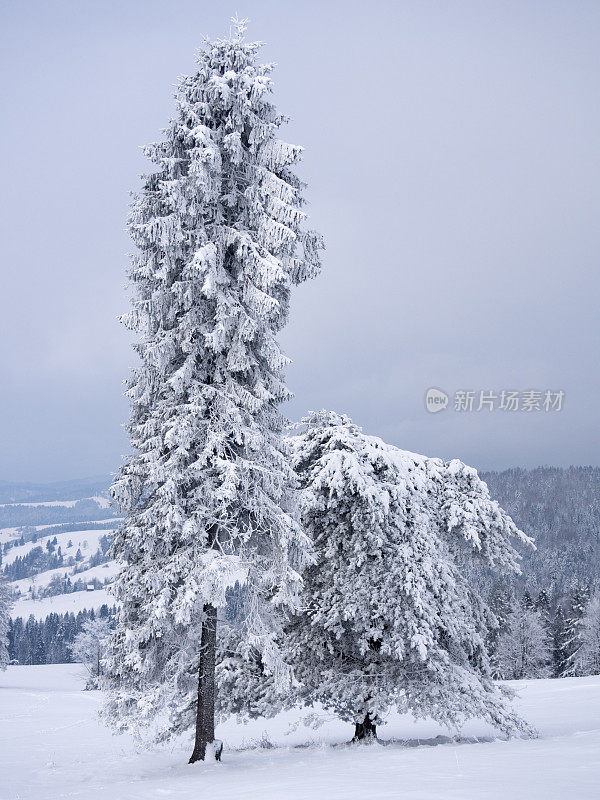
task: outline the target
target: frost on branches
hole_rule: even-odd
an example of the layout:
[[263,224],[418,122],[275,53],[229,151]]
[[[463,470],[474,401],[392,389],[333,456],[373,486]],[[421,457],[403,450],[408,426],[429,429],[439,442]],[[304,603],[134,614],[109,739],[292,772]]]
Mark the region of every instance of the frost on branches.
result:
[[111,629],[111,619],[103,617],[98,617],[86,621],[83,625],[81,632],[76,636],[70,648],[74,660],[83,664],[88,672],[88,678],[85,689],[97,689],[100,684],[102,673],[102,662],[105,652],[107,642]]
[[495,661],[497,667],[495,674],[504,679],[522,679],[551,677],[550,665],[551,659],[551,639],[543,623],[540,613],[532,608],[522,608],[516,607],[508,617],[505,631],[499,636],[497,655]]
[[145,149],[154,166],[133,206],[128,227],[137,249],[130,275],[134,293],[133,308],[123,321],[141,337],[136,349],[142,362],[127,384],[132,411],[129,432],[135,454],[125,462],[112,488],[113,498],[126,513],[126,521],[115,537],[113,555],[124,565],[116,584],[122,611],[107,660],[109,697],[105,715],[119,728],[155,723],[161,737],[197,726],[193,761],[203,757],[214,729],[214,669],[217,621],[229,587],[243,585],[242,642],[259,652],[268,670],[285,679],[286,668],[277,646],[279,608],[294,608],[309,542],[294,517],[294,476],[282,444],[283,419],[277,406],[291,396],[282,379],[287,361],[275,338],[287,320],[290,288],[319,272],[320,236],[306,229],[302,185],[292,169],[301,156],[301,149],[276,138],[284,119],[270,102],[272,66],[256,63],[260,44],[244,42],[242,23],[233,38],[206,43],[198,58],[198,72],[181,80],[176,96],[176,113],[162,141]]
[[504,692],[493,683],[485,641],[493,615],[461,574],[461,564],[473,558],[498,571],[518,571],[518,556],[510,541],[531,542],[493,500],[475,471],[456,460],[446,463],[400,450],[366,434],[347,417],[326,411],[309,414],[293,444],[294,464],[303,488],[302,520],[316,548],[317,563],[308,567],[304,574],[303,611],[294,615],[288,633],[295,671],[304,701],[319,702],[356,726],[356,739],[372,735],[390,706],[458,728],[468,717],[481,717],[506,734],[531,732],[527,725],[509,710]]

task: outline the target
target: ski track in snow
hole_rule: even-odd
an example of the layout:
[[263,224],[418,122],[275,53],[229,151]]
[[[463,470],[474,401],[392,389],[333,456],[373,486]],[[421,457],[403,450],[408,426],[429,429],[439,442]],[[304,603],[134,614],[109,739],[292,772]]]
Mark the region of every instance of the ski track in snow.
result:
[[[254,720],[243,726],[232,719],[219,726],[217,735],[225,741],[224,762],[188,765],[190,742],[145,751],[136,746],[129,735],[113,736],[98,719],[99,692],[82,692],[84,670],[80,665],[12,666],[0,678],[0,800],[143,800],[173,797],[181,800],[347,800],[356,796],[364,800],[536,800],[590,800],[600,795],[600,677],[514,682],[520,692],[517,707],[541,732],[539,740],[491,740],[491,731],[482,722],[472,721],[461,733],[469,741],[455,742],[436,723],[392,715],[380,732],[382,739],[393,740],[387,745],[347,746],[351,728],[327,714],[324,726],[314,731],[301,726],[285,735],[303,712],[288,712],[270,720]],[[271,749],[247,748],[265,734],[275,746]]]

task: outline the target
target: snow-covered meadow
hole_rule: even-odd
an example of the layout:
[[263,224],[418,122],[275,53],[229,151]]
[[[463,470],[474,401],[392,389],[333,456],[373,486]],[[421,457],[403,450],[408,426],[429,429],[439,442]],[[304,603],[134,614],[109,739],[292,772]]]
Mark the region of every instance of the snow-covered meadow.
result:
[[[64,614],[68,612],[77,613],[86,609],[98,610],[104,604],[110,606],[116,601],[105,588],[97,588],[93,591],[76,591],[42,596],[54,577],[68,576],[73,580],[79,580],[85,583],[97,580],[101,582],[112,581],[118,570],[114,562],[107,562],[86,568],[90,558],[98,550],[102,537],[113,535],[113,529],[63,531],[56,532],[55,526],[46,526],[45,530],[49,530],[49,534],[44,534],[44,526],[36,526],[42,533],[36,541],[28,541],[21,545],[17,544],[6,551],[3,558],[3,564],[12,565],[16,559],[25,557],[35,548],[46,549],[48,543],[54,541],[57,548],[61,547],[65,556],[74,555],[78,550],[81,554],[81,561],[70,566],[65,565],[54,569],[43,569],[32,576],[12,581],[10,585],[15,597],[11,612],[13,619],[21,617],[26,621],[32,614],[37,620],[42,620],[52,613]],[[14,541],[19,539],[21,532],[4,529],[5,541]],[[45,507],[50,504],[38,504]]]
[[[14,617],[20,617],[27,620],[31,614],[38,620],[43,620],[50,614],[77,613],[86,609],[96,611],[103,605],[111,605],[115,604],[115,599],[107,589],[97,589],[93,591],[80,591],[39,599],[23,598],[16,601],[12,610]],[[103,578],[100,572],[102,567],[90,570],[80,574],[84,577],[90,573]],[[107,573],[110,573],[111,564]]]
[[[22,545],[17,544],[9,549],[3,559],[4,564],[11,564],[19,557],[23,557],[34,548],[39,547],[46,548],[48,542],[56,538],[56,546],[62,548],[66,556],[75,554],[76,550],[80,549],[84,552],[92,553],[98,548],[101,537],[108,534],[113,534],[111,529],[57,532],[50,525],[49,533],[42,533],[35,542],[29,541]],[[17,535],[13,539],[18,539]]]
[[3,777],[1,800],[144,800],[151,798],[230,800],[279,800],[321,800],[405,798],[412,800],[562,800],[590,800],[600,795],[600,676],[573,679],[525,681],[512,684],[520,692],[515,706],[541,731],[539,740],[491,740],[491,731],[475,720],[462,730],[463,741],[448,740],[448,732],[433,723],[392,715],[379,733],[386,744],[346,745],[352,729],[329,716],[318,730],[296,725],[304,713],[285,713],[271,720],[257,720],[243,726],[232,719],[219,726],[217,734],[225,743],[224,761],[187,765],[191,742],[142,752],[128,735],[115,736],[96,718],[101,699],[98,692],[83,692],[83,667],[72,665],[15,666],[0,674],[0,771]]

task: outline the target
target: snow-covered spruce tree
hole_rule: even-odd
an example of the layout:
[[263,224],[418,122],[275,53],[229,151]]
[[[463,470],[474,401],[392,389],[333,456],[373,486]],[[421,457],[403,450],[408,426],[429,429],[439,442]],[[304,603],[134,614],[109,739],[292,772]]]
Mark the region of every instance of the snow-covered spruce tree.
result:
[[513,590],[506,578],[499,578],[495,583],[488,598],[488,604],[493,616],[492,624],[487,639],[487,647],[490,658],[492,678],[502,678],[498,662],[498,652],[500,637],[507,632],[511,617],[516,605],[516,601]]
[[10,624],[10,613],[12,605],[11,589],[2,577],[0,578],[0,670],[5,670],[9,662],[8,641],[8,635]]
[[324,411],[310,414],[293,442],[293,462],[303,488],[302,520],[315,545],[317,561],[304,572],[303,610],[292,617],[287,634],[304,702],[319,702],[355,725],[355,740],[372,736],[389,707],[436,719],[454,729],[472,716],[480,716],[507,734],[531,731],[507,706],[505,693],[493,683],[485,643],[492,614],[461,574],[461,565],[472,556],[501,571],[518,571],[518,556],[510,541],[530,542],[493,500],[474,470],[457,461],[444,462],[405,452],[367,435],[346,416]]
[[547,591],[543,588],[538,594],[534,607],[536,611],[540,612],[542,620],[545,626],[549,628],[551,626],[552,612],[551,601]]
[[575,657],[575,655],[583,643],[583,620],[585,613],[591,594],[591,590],[588,585],[582,584],[576,586],[572,593],[569,611],[566,624],[565,645],[565,667],[562,675],[565,677],[571,677],[580,675]]
[[127,515],[114,539],[113,556],[124,565],[115,586],[122,608],[106,661],[107,718],[118,728],[143,726],[153,720],[162,738],[195,727],[196,735],[191,762],[204,758],[214,737],[215,661],[218,609],[225,607],[228,586],[243,585],[242,643],[260,652],[265,666],[283,680],[289,671],[277,646],[278,609],[294,606],[310,544],[295,517],[295,478],[281,438],[285,421],[277,407],[290,396],[282,377],[287,361],[275,338],[287,320],[290,289],[319,271],[320,236],[306,229],[302,185],[292,170],[302,150],[276,138],[284,119],[269,100],[271,66],[256,63],[260,44],[243,41],[244,24],[235,24],[237,32],[230,39],[207,42],[199,55],[197,72],[181,81],[176,96],[176,113],[162,141],[145,149],[154,166],[133,206],[128,228],[138,249],[130,275],[135,296],[125,324],[142,336],[137,348],[141,361],[127,388],[132,407],[129,430],[133,451],[111,488],[114,499]]
[[600,593],[592,595],[585,606],[578,626],[577,647],[573,652],[568,661],[566,671],[569,674],[582,676],[600,674]]
[[567,623],[562,608],[559,603],[556,608],[556,612],[552,621],[552,630],[551,632],[552,642],[553,677],[562,677],[567,667]]

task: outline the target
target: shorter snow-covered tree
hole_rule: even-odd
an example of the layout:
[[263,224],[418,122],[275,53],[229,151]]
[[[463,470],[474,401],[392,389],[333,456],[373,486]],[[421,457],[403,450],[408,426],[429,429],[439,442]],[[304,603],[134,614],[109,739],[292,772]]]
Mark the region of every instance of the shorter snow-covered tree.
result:
[[505,679],[543,678],[551,676],[551,640],[539,612],[529,607],[517,607],[508,618],[506,630],[500,635],[497,654],[498,676]]
[[570,610],[567,619],[565,639],[565,666],[562,676],[567,677],[578,676],[582,674],[578,670],[577,662],[575,656],[583,644],[584,640],[583,620],[590,598],[590,588],[586,585],[577,585],[574,590],[571,599]]
[[578,646],[571,656],[567,668],[573,675],[593,675],[600,674],[600,593],[592,595],[585,607],[578,628]]
[[539,593],[535,601],[534,608],[540,614],[540,618],[549,635],[551,634],[552,624],[552,606],[550,598],[546,590],[542,589]]
[[487,640],[487,644],[493,678],[502,678],[498,660],[498,652],[500,637],[508,631],[509,622],[515,607],[515,600],[514,591],[506,579],[501,578],[496,581],[488,598],[488,604],[493,615]]
[[493,614],[464,577],[463,564],[473,558],[498,571],[518,571],[518,556],[511,541],[530,542],[500,508],[474,470],[457,461],[445,462],[405,452],[367,435],[346,416],[324,411],[308,415],[293,442],[293,463],[303,491],[302,521],[315,546],[317,562],[305,570],[301,612],[293,616],[287,630],[288,644],[302,699],[308,703],[319,702],[355,726],[355,740],[373,736],[390,707],[422,717],[431,717],[456,730],[469,717],[482,717],[508,735],[531,730],[509,709],[505,692],[493,682],[486,641]]
[[75,638],[71,648],[71,653],[75,661],[83,663],[89,673],[86,689],[92,689],[98,688],[102,672],[102,663],[111,629],[111,622],[109,618],[98,617],[85,622],[80,633]]
[[567,667],[567,625],[564,613],[562,607],[558,605],[552,621],[552,647],[553,669],[553,677],[562,677]]
[[10,623],[10,613],[12,605],[12,597],[10,588],[3,578],[0,577],[0,670],[5,670],[9,662],[8,641],[8,635]]

